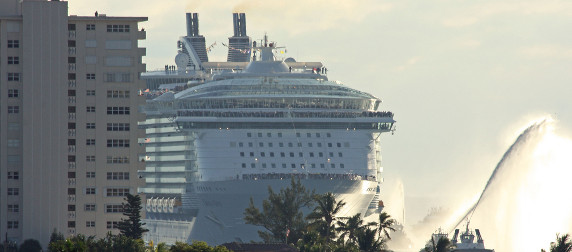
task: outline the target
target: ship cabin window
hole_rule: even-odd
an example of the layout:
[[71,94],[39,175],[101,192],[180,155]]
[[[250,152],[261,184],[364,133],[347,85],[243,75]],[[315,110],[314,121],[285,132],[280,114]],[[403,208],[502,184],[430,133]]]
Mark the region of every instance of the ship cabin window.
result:
[[296,165],[292,163],[291,166],[291,168],[294,168],[295,170],[296,166]]
[[310,138],[311,137],[311,133],[307,133],[307,137]]
[[253,143],[251,142],[248,143],[249,147],[253,147]]
[[270,152],[270,157],[274,157],[274,152]]
[[273,143],[269,142],[271,143],[268,143],[268,147],[273,147]]
[[312,143],[308,143],[308,147],[313,147],[313,144]]
[[314,153],[312,152],[309,153],[310,157],[314,157]]
[[302,143],[298,142],[300,143],[297,143],[298,148],[299,147],[302,147]]
[[251,168],[255,168],[256,166],[256,164],[255,163],[251,163]]
[[242,163],[242,168],[246,168],[246,163]]
[[323,157],[323,153],[321,152],[319,152],[319,157]]
[[265,152],[262,152],[260,153],[261,157],[265,157]]
[[331,137],[331,133],[327,133],[327,137]]
[[250,157],[254,157],[254,152],[250,152]]
[[340,164],[340,168],[345,168],[344,164]]
[[335,164],[333,162],[331,165],[331,168],[335,168]]
[[283,152],[281,152],[281,157],[285,157],[285,153]]
[[311,166],[311,168],[316,168],[316,164],[314,163],[312,163]]
[[300,138],[298,137],[300,137],[300,133],[296,133],[296,137]]
[[303,170],[305,167],[305,165],[304,164],[300,164],[300,166]]
[[262,133],[259,132],[258,135],[258,137],[262,137]]
[[328,147],[332,147],[333,146],[332,143],[328,143]]
[[262,166],[262,168],[267,168],[267,164],[265,163],[263,163]]
[[279,142],[279,147],[284,147],[284,146],[283,142]]
[[337,143],[337,147],[341,147],[341,143]]
[[259,147],[264,147],[264,143],[263,142],[259,142]]
[[299,152],[299,157],[303,157],[303,153],[301,152]]
[[321,134],[320,133],[316,133],[316,137],[319,137],[317,138],[321,137]]
[[243,143],[241,142],[239,142],[239,147],[243,147]]
[[329,157],[333,157],[333,155],[334,157],[333,152],[329,152]]
[[278,137],[282,137],[282,133],[278,133]]
[[276,168],[276,164],[275,163],[271,163],[271,168]]
[[342,152],[338,152],[338,156],[341,157],[343,156]]
[[294,157],[294,153],[292,152],[290,152],[290,157]]
[[322,143],[317,143],[317,147],[322,147]]
[[267,133],[267,137],[271,137],[272,136],[271,133]]
[[282,168],[286,168],[286,164],[284,162],[282,165]]
[[320,166],[320,168],[325,168],[325,164],[323,163],[321,163]]
[[240,152],[240,156],[243,157],[244,157],[244,152]]
[[293,147],[293,143],[289,142],[288,145],[288,147]]
[[251,133],[247,133],[247,137],[252,137],[252,134]]

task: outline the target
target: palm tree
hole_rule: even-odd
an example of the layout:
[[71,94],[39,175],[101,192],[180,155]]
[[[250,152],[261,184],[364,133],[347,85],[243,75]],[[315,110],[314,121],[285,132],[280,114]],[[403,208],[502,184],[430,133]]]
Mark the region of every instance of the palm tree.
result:
[[356,234],[356,240],[360,251],[367,252],[382,251],[386,246],[386,240],[382,238],[377,237],[376,232],[376,230],[367,228],[363,228],[365,229],[359,230]]
[[453,245],[450,240],[446,237],[440,237],[439,240],[435,241],[435,240],[432,236],[432,238],[428,243],[424,249],[421,251],[430,252],[448,252],[452,250],[453,249]]
[[391,238],[389,234],[389,231],[395,231],[395,228],[391,227],[396,223],[395,219],[391,218],[391,216],[385,212],[381,212],[383,213],[380,213],[379,218],[378,235],[381,236],[382,232],[384,234],[386,238],[390,240]]
[[572,242],[571,238],[569,234],[566,234],[561,236],[557,232],[556,237],[556,242],[552,242],[550,248],[550,252],[572,252]]
[[314,199],[317,204],[312,213],[309,214],[306,218],[311,221],[310,226],[317,229],[329,242],[335,235],[335,229],[332,224],[336,219],[335,215],[339,212],[346,203],[342,201],[337,202],[334,195],[330,192],[322,195],[316,195]]
[[377,226],[377,223],[373,222],[368,223],[364,225],[363,220],[360,213],[358,213],[351,217],[342,217],[343,221],[338,219],[337,223],[338,227],[337,226],[336,231],[341,232],[340,237],[343,239],[347,234],[349,242],[356,243],[356,233],[361,230],[370,226]]

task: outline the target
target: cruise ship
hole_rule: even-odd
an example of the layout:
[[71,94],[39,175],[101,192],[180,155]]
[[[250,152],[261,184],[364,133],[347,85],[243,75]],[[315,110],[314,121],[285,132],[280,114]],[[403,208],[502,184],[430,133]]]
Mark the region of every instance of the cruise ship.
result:
[[228,43],[229,56],[227,62],[208,62],[204,41],[198,33],[198,15],[189,13],[187,17],[187,35],[178,40],[179,51],[175,59],[176,67],[166,66],[164,71],[146,73],[142,76],[151,88],[140,94],[149,97],[143,109],[147,119],[139,125],[146,129],[146,136],[139,142],[146,146],[146,153],[139,159],[147,164],[140,176],[145,179],[146,185],[138,190],[146,196],[144,207],[146,228],[150,230],[145,236],[146,241],[173,243],[200,240],[213,245],[229,242],[260,241],[257,231],[262,228],[245,223],[243,214],[251,199],[260,207],[268,195],[269,185],[275,191],[288,186],[292,178],[299,179],[305,187],[318,193],[331,192],[346,203],[339,216],[351,216],[357,213],[368,215],[379,211],[378,200],[382,176],[380,135],[394,130],[393,112],[380,110],[381,99],[327,79],[327,70],[320,62],[298,62],[291,58],[279,60],[274,53],[285,50],[265,37],[260,41],[252,41],[246,35],[246,19],[243,13],[233,13],[235,33]]

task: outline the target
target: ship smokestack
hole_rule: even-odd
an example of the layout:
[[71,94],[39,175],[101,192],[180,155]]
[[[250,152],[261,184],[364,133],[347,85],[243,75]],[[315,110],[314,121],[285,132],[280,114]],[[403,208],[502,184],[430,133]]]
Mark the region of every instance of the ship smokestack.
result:
[[240,13],[239,17],[239,24],[240,36],[247,36],[246,33],[246,22],[245,13]]
[[187,36],[190,37],[199,36],[198,27],[199,26],[198,21],[198,14],[196,13],[186,13],[187,32]]
[[238,13],[233,13],[233,21],[234,33],[234,37],[238,37],[239,35],[239,28]]
[[228,51],[227,62],[249,62],[251,54],[251,39],[247,36],[246,31],[246,22],[245,13],[233,13],[233,37],[229,38],[229,47]]

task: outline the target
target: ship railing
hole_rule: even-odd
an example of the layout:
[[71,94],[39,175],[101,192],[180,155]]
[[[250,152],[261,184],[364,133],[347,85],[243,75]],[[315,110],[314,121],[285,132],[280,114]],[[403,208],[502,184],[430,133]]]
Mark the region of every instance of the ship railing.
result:
[[393,113],[388,111],[375,111],[353,112],[286,112],[282,111],[266,112],[230,112],[208,111],[187,111],[183,110],[177,112],[177,116],[184,117],[251,117],[274,118],[285,118],[289,117],[296,118],[359,118],[363,117],[386,118],[393,118]]
[[[361,180],[376,181],[376,177],[372,175],[363,175],[351,173],[346,174],[326,173],[272,173],[262,173],[258,174],[242,174],[242,180],[253,180],[276,179],[289,179],[293,178],[300,179],[313,179],[336,180]],[[240,178],[238,175],[236,179]]]

